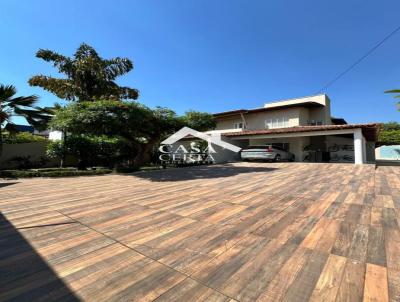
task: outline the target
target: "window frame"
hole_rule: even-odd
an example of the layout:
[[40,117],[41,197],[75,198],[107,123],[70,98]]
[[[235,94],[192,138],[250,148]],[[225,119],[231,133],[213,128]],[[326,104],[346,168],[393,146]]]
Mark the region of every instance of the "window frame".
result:
[[234,129],[243,129],[243,122],[235,122],[234,125]]

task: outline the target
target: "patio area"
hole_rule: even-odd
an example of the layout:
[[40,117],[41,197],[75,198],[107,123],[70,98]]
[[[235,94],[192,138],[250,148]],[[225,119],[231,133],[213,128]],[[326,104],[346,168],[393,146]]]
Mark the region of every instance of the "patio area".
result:
[[400,167],[344,164],[264,163],[236,163],[137,173],[130,175],[115,175],[53,179],[0,180],[0,301],[257,301],[400,301]]

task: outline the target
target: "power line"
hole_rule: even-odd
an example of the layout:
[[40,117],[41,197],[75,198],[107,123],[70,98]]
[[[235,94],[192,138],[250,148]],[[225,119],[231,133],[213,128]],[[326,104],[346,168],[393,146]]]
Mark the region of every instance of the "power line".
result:
[[378,48],[399,31],[400,31],[400,26],[394,30],[386,36],[379,42],[362,56],[342,72],[339,74],[334,78],[328,82],[320,89],[315,94],[319,94],[338,80],[350,71],[376,50]]

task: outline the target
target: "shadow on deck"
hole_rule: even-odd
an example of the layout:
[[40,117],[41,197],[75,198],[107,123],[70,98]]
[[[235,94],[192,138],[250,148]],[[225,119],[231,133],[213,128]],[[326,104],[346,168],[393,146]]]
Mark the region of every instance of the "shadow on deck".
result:
[[134,172],[133,176],[146,179],[153,181],[159,182],[176,181],[183,181],[201,179],[207,179],[222,178],[234,176],[239,174],[248,173],[271,172],[276,170],[279,168],[263,167],[243,167],[226,164],[222,165],[199,166],[179,168],[135,173]]
[[68,287],[57,275],[47,263],[35,250],[13,225],[8,221],[4,215],[0,212],[0,301],[80,301]]

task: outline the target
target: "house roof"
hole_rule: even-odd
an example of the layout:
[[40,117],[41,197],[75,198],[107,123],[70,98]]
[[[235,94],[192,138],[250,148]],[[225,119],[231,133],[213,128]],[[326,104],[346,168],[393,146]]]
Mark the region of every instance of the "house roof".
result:
[[33,133],[34,131],[34,127],[29,125],[25,125],[13,124],[8,123],[5,127],[6,130],[20,132],[28,132]]
[[320,103],[312,101],[306,101],[308,102],[303,102],[300,104],[287,104],[276,106],[269,108],[263,107],[252,109],[241,109],[216,113],[213,114],[214,117],[222,117],[235,115],[242,114],[254,113],[267,111],[271,111],[279,109],[294,107],[324,107]]
[[221,134],[228,137],[235,137],[255,135],[263,135],[292,133],[308,132],[319,131],[330,131],[337,130],[354,129],[361,128],[364,136],[367,141],[376,141],[380,127],[380,124],[374,123],[368,124],[355,124],[333,125],[307,126],[298,126],[286,128],[268,129],[251,130],[247,130],[235,132],[229,132]]

